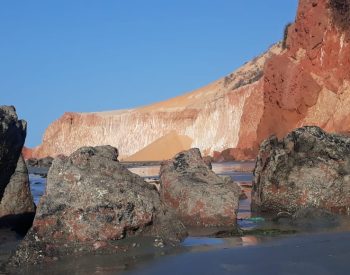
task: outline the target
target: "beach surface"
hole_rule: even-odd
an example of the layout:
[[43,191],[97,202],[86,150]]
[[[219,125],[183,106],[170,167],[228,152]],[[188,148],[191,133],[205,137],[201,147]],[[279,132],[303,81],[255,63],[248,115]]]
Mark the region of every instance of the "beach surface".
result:
[[[259,234],[254,233],[245,235],[220,238],[216,237],[208,237],[206,232],[198,232],[192,231],[190,236],[178,247],[153,247],[153,240],[145,238],[130,238],[119,243],[130,242],[135,246],[135,250],[115,255],[94,255],[66,257],[44,265],[28,267],[19,271],[28,274],[148,274],[346,274],[350,267],[348,259],[350,255],[350,219],[344,216],[338,226],[329,226],[323,223],[320,228],[316,227],[310,228],[306,227],[300,228],[291,227],[287,224],[275,224],[267,219],[259,222],[249,220],[252,214],[250,210],[250,192],[254,162],[231,162],[229,163],[213,163],[213,169],[218,175],[230,176],[240,184],[247,196],[240,201],[240,207],[238,215],[238,223],[245,230],[261,229]],[[0,230],[0,262],[4,263],[10,254],[18,244],[22,237],[7,230]],[[159,163],[140,164],[134,163],[128,168],[133,172],[147,179],[158,180]],[[30,176],[31,187],[35,202],[38,203],[45,189],[46,181],[45,176],[32,174]],[[46,171],[33,171],[41,174]]]

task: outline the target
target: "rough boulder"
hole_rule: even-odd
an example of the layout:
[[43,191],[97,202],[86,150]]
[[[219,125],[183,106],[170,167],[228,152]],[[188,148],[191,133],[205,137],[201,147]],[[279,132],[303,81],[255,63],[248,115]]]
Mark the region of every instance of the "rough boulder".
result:
[[101,146],[99,147],[84,147],[78,150],[68,157],[62,157],[55,159],[49,172],[46,192],[39,203],[33,226],[13,258],[12,262],[18,264],[25,262],[35,263],[43,259],[48,259],[59,254],[70,254],[77,250],[90,252],[97,249],[104,250],[109,253],[111,249],[115,250],[114,242],[127,237],[144,235],[161,237],[166,241],[177,242],[183,238],[186,234],[184,227],[176,218],[172,211],[168,209],[161,203],[158,192],[152,185],[148,184],[140,177],[132,173],[117,161],[118,150],[110,146]]
[[21,155],[21,151],[26,137],[26,122],[18,119],[15,108],[12,106],[1,106],[0,109],[0,225],[4,226],[14,227],[14,229],[24,232],[29,228],[34,217],[35,207],[32,196],[30,192],[27,168]]
[[293,131],[280,141],[274,136],[271,137],[262,143],[259,153],[254,173],[255,177],[253,184],[252,199],[252,209],[255,211],[270,212],[277,213],[283,211],[294,213],[303,208],[313,207],[339,213],[349,213],[350,207],[350,137],[333,134],[329,134],[317,127],[304,127]]
[[223,178],[216,175],[205,162],[201,156],[199,149],[192,149],[179,153],[172,159],[162,163],[160,174],[161,186],[160,191],[162,201],[177,211],[178,216],[185,225],[192,227],[236,227],[236,216],[239,204],[240,188],[229,178]]

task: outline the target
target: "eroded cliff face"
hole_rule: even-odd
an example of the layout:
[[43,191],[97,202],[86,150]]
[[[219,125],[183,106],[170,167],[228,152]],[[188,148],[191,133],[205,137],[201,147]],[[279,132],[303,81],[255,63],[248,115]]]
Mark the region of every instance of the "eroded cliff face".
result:
[[[137,109],[95,113],[66,113],[59,119],[51,124],[46,131],[41,145],[30,152],[26,151],[26,155],[39,158],[49,155],[54,156],[60,154],[68,155],[75,150],[82,146],[110,145],[119,148],[121,159],[131,156],[147,146],[164,137],[169,137],[169,133],[175,133],[191,140],[190,147],[199,147],[204,154],[210,154],[215,150],[219,151],[229,147],[236,147],[239,141],[239,132],[243,110],[247,103],[255,99],[255,94],[260,94],[263,82],[262,73],[265,62],[274,54],[278,54],[281,50],[280,45],[276,45],[263,55],[249,63],[234,73],[203,88],[173,99]],[[255,119],[259,120],[262,113],[261,111],[255,111]],[[150,157],[143,160],[153,159]]]
[[179,97],[138,109],[96,113],[67,113],[50,125],[44,136],[43,143],[30,153],[35,157],[44,157],[48,155],[69,154],[81,146],[92,146],[108,144],[119,148],[122,159],[130,156],[173,131],[192,140],[191,147],[199,147],[204,155],[230,148],[246,152],[257,151],[259,145],[262,140],[273,134],[281,137],[295,128],[306,125],[317,125],[328,131],[346,133],[350,131],[350,55],[348,19],[350,12],[348,0],[300,0],[296,21],[289,27],[285,50],[280,44],[274,46],[266,53],[245,65],[235,72],[201,89]]
[[[349,133],[350,129],[350,43],[350,0],[300,0],[295,23],[289,26],[285,49],[268,59],[264,67],[264,75],[260,93],[253,94],[251,101],[246,102],[243,112],[237,148],[241,152],[249,148],[256,152],[260,143],[269,136],[273,134],[281,138],[295,128],[310,125],[316,125],[330,132]],[[231,156],[227,156],[227,150],[220,154],[216,154],[215,158],[219,160],[233,158],[237,155],[237,150],[232,152]],[[255,116],[253,110],[258,110],[263,113],[259,116]]]
[[[285,135],[294,128],[306,125],[317,125],[328,131],[335,132],[348,132],[350,128],[350,109],[349,104],[350,86],[350,48],[348,31],[340,26],[335,17],[337,18],[334,2],[348,2],[337,0],[302,0],[299,5],[296,22],[288,28],[288,37],[286,42],[287,50],[267,61],[264,70],[264,112],[258,128],[258,142],[273,133],[280,137]],[[346,10],[349,15],[350,10]]]

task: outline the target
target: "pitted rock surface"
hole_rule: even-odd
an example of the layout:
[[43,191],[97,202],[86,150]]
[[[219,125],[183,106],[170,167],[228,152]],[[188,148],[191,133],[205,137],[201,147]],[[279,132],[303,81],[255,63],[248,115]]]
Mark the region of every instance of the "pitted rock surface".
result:
[[30,226],[34,217],[35,207],[32,196],[30,192],[28,173],[27,169],[21,154],[26,135],[26,122],[18,119],[15,108],[12,106],[1,106],[0,109],[0,226],[6,226],[11,227],[24,233]]
[[302,208],[313,207],[329,210],[338,213],[349,213],[350,207],[350,137],[333,134],[329,134],[317,127],[303,127],[291,132],[283,139],[279,141],[276,137],[272,137],[263,142],[260,149],[254,173],[255,176],[253,184],[252,199],[252,209],[256,211],[275,212],[285,211],[293,213]]
[[179,153],[172,159],[162,163],[160,172],[161,186],[160,191],[162,201],[175,210],[178,216],[185,225],[197,227],[212,227],[227,226],[236,227],[236,217],[239,204],[240,189],[237,184],[227,177],[222,178],[216,175],[205,162],[202,157],[199,149],[192,149]]
[[[159,195],[155,187],[147,183],[140,177],[132,173],[118,161],[118,150],[110,146],[101,146],[97,147],[84,147],[78,150],[68,157],[61,157],[55,159],[48,173],[47,186],[46,192],[40,201],[32,228],[21,245],[12,261],[17,264],[26,263],[36,263],[42,258],[51,257],[61,253],[64,246],[83,247],[88,250],[94,250],[96,246],[107,251],[110,247],[108,243],[132,236],[158,236],[167,241],[174,242],[180,241],[186,234],[184,226],[176,217],[172,210],[167,208],[160,200]],[[96,245],[96,242],[106,242],[104,246]]]

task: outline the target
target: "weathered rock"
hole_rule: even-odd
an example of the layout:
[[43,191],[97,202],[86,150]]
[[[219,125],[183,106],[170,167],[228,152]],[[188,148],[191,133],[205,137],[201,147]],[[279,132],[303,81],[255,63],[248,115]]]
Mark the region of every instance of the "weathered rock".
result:
[[38,167],[38,159],[34,158],[30,158],[26,160],[26,163],[27,167]]
[[14,106],[1,106],[0,109],[0,224],[3,225],[13,227],[23,232],[30,227],[35,209],[32,196],[29,187],[28,173],[23,159],[21,156],[21,152],[26,136],[26,122],[18,119]]
[[239,202],[239,198],[241,191],[237,184],[227,177],[223,178],[216,175],[208,166],[202,158],[199,149],[191,149],[180,153],[172,159],[162,163],[160,173],[161,185],[160,192],[162,201],[176,210],[178,216],[185,225],[196,227],[219,227],[221,226],[236,227],[236,218]]
[[203,160],[205,164],[210,168],[208,169],[212,169],[212,164],[213,158],[209,156],[205,156],[207,157],[203,157]]
[[299,209],[296,213],[295,212],[292,218],[292,224],[301,227],[308,229],[309,228],[323,228],[327,227],[338,226],[340,222],[340,219],[338,215],[329,211],[330,210],[321,209],[314,207],[306,207],[308,208],[303,208]]
[[329,210],[338,213],[349,213],[350,207],[350,138],[345,136],[329,134],[317,127],[304,127],[293,131],[280,141],[274,136],[263,142],[260,149],[254,173],[255,176],[253,184],[252,195],[252,210],[257,211],[279,212],[284,211],[292,214],[302,208],[312,207]]
[[0,198],[2,198],[5,189],[10,180],[11,177],[14,172],[25,140],[26,134],[26,122],[22,120],[18,120],[16,112],[14,106],[0,106],[0,139],[1,143],[0,150]]
[[219,152],[215,151],[213,154],[213,160],[216,162],[227,162],[234,161],[251,160],[255,159],[257,155],[255,151],[250,148],[244,149],[231,148],[227,149],[223,150],[225,151]]
[[26,160],[26,163],[28,167],[46,168],[50,168],[54,159],[51,157],[46,157],[44,158],[38,159],[34,158],[30,158]]
[[21,233],[26,233],[32,224],[34,218],[35,212],[35,206],[32,195],[30,191],[30,188],[27,168],[22,156],[18,160],[15,172],[12,175],[10,181],[6,187],[2,198],[0,204],[0,224],[5,225],[12,227],[17,231]]
[[280,212],[271,219],[275,222],[283,224],[288,224],[292,226],[296,226],[304,230],[313,229],[311,230],[318,229],[328,228],[340,225],[340,216],[337,214],[325,209],[321,209],[313,206],[310,207],[308,206],[306,207],[299,208],[296,212],[292,214],[287,212]]
[[38,166],[41,167],[50,168],[54,159],[51,157],[44,157],[46,158],[39,159],[38,162]]
[[[111,247],[110,243],[130,236],[146,235],[151,236],[159,236],[165,240],[176,242],[182,239],[186,234],[184,226],[176,217],[173,211],[160,202],[159,194],[154,186],[148,184],[140,177],[132,173],[117,161],[118,151],[109,145],[99,147],[84,147],[78,150],[68,157],[56,158],[49,171],[46,191],[39,204],[33,225],[11,262],[19,264],[25,262],[34,263],[46,258],[56,256],[63,253],[72,253],[76,250],[82,249],[94,251],[97,245],[99,249],[108,251]],[[105,245],[99,245],[95,242],[103,243]]]

